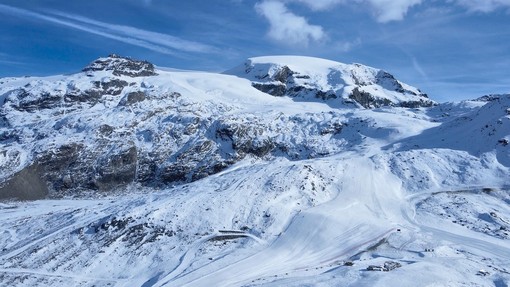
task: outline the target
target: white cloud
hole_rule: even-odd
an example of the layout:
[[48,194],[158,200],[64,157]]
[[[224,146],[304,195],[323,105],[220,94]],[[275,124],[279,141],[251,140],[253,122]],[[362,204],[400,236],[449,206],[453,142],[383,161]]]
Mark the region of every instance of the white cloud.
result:
[[510,0],[455,0],[455,1],[458,5],[463,6],[472,11],[489,12],[495,11],[496,10],[500,8],[510,8]]
[[351,5],[366,6],[374,15],[378,22],[385,22],[402,20],[409,9],[409,8],[422,2],[422,0],[286,0],[284,1],[301,3],[316,11],[321,11],[326,10],[336,5]]
[[406,14],[410,7],[420,4],[423,0],[367,0],[362,2],[368,2],[371,6],[371,8],[377,20],[378,21],[383,23],[391,21],[395,21],[402,20]]
[[309,24],[306,18],[296,15],[288,10],[286,6],[282,2],[276,1],[263,1],[255,5],[256,11],[270,22],[270,29],[268,33],[269,37],[278,41],[293,45],[308,45],[310,41],[318,41],[323,40],[326,36],[321,26],[313,25]]
[[[280,0],[286,2],[292,2],[304,4],[314,11],[324,11],[336,5],[365,5],[374,15],[377,21],[384,23],[391,21],[398,21],[403,19],[411,7],[421,4],[425,0]],[[465,8],[471,11],[477,11],[486,13],[495,11],[498,9],[505,8],[510,10],[510,0],[446,0],[447,3],[456,4]]]

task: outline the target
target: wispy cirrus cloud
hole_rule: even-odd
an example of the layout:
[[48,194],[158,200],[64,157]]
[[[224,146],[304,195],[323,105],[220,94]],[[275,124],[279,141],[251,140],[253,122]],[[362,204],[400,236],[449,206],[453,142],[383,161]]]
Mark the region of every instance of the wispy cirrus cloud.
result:
[[60,11],[48,11],[53,15],[68,19],[69,20],[73,20],[78,23],[89,25],[89,28],[96,29],[99,31],[105,31],[117,36],[122,36],[128,38],[132,38],[141,40],[164,47],[187,52],[206,53],[217,51],[218,49],[209,45],[187,40],[177,37],[162,33],[145,30],[129,26],[112,24],[99,21],[78,15],[59,12]]
[[26,63],[15,59],[13,59],[13,56],[5,53],[0,52],[0,62],[1,64],[14,65],[26,65]]
[[78,30],[106,38],[119,41],[128,44],[165,54],[175,55],[179,52],[208,53],[214,53],[218,51],[218,48],[205,44],[186,40],[166,34],[145,30],[129,26],[117,25],[99,21],[77,15],[63,13],[56,11],[49,11],[45,13],[36,12],[0,4],[0,13],[4,12],[10,15],[40,20],[61,26]]
[[282,2],[270,0],[257,3],[255,6],[257,12],[269,21],[270,27],[268,34],[269,37],[275,40],[293,45],[308,45],[310,41],[319,41],[325,38],[325,34],[322,27],[308,23],[307,19],[290,12]]

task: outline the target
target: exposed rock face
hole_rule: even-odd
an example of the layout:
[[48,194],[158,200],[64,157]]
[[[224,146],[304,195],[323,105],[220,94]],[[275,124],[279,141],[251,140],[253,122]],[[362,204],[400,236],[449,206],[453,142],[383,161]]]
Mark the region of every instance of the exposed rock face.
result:
[[88,82],[85,89],[81,90],[72,84],[68,84],[67,90],[47,91],[41,91],[40,87],[38,83],[30,84],[18,89],[11,91],[6,98],[5,103],[17,111],[33,113],[42,110],[54,110],[58,108],[81,108],[77,103],[83,104],[87,107],[93,106],[99,102],[103,96],[108,95],[117,96],[121,94],[123,90],[128,84],[126,81],[114,78],[105,78],[100,81],[92,81]]
[[354,88],[349,96],[349,98],[353,99],[354,100],[362,106],[366,108],[375,107],[386,106],[391,105],[391,101],[387,99],[376,98],[368,92],[360,91],[359,88]]
[[21,200],[29,200],[42,199],[48,195],[48,189],[47,184],[41,177],[42,175],[41,166],[37,164],[33,164],[14,174],[5,182],[0,185],[0,199],[6,199],[15,198]]
[[140,91],[135,91],[137,92],[131,92],[129,93],[121,99],[119,105],[128,106],[132,105],[136,103],[144,101],[146,99],[146,95],[144,92]]

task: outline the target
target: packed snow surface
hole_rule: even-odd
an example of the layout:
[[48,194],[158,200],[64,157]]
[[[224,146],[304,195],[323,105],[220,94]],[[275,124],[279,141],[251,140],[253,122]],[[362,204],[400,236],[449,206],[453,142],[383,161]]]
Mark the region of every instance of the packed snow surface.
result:
[[[120,130],[142,124],[141,130],[172,132],[163,128],[180,114],[193,113],[201,117],[256,126],[258,135],[290,148],[260,155],[247,154],[223,170],[192,182],[154,187],[135,182],[114,193],[31,201],[3,200],[0,204],[0,286],[391,286],[508,286],[510,282],[510,145],[510,95],[499,95],[488,99],[415,108],[389,106],[372,109],[349,106],[340,108],[323,101],[297,101],[291,97],[275,97],[254,88],[252,79],[235,69],[224,74],[156,69],[146,76],[135,77],[100,70],[101,62],[90,67],[98,70],[63,76],[40,78],[0,78],[0,104],[4,106],[6,125],[0,120],[1,132],[14,127],[31,141],[2,141],[0,147],[1,178],[23,169],[37,153],[67,141],[95,146],[89,132],[104,122]],[[13,96],[17,87],[33,86],[32,94],[65,94],[70,89],[88,90],[92,79],[120,79],[130,82],[118,95],[107,95],[91,106],[82,101],[71,107],[65,105],[34,111],[10,109],[14,104],[5,99]],[[301,77],[304,84],[335,90],[351,85],[352,78],[330,78],[332,67],[338,71],[349,69],[360,76],[378,73],[375,69],[313,58],[282,56],[249,59],[250,65],[261,69],[261,76],[274,67],[286,66],[297,74],[317,77]],[[147,93],[147,99],[128,108],[117,108],[125,95],[141,89]],[[138,150],[153,149],[156,143],[142,139],[133,141]],[[48,135],[41,140],[33,135],[34,127]],[[152,110],[163,115],[152,119]],[[179,99],[164,96],[179,93]],[[405,89],[420,93],[407,84]]]

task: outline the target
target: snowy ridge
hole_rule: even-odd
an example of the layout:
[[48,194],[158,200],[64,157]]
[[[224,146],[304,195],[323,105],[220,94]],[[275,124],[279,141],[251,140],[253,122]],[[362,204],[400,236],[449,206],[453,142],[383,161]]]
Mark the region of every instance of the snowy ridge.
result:
[[[0,285],[10,286],[452,286],[504,286],[510,284],[510,231],[509,184],[510,95],[493,95],[473,101],[437,104],[423,97],[418,90],[401,83],[377,69],[303,57],[267,57],[251,59],[248,74],[241,67],[224,74],[153,68],[152,64],[115,55],[95,61],[82,72],[73,75],[0,79],[0,198],[46,199],[33,201],[3,200],[0,207]],[[344,92],[356,89],[368,93],[372,88],[382,96],[374,94],[366,107]],[[275,97],[256,84],[284,87],[284,95]],[[404,102],[416,99],[428,104],[406,108]],[[316,98],[317,90],[336,97]]]

